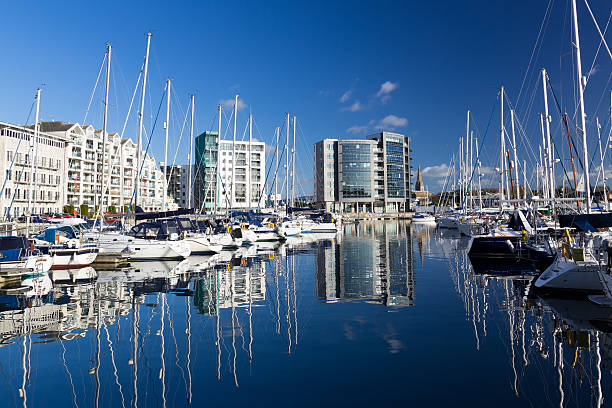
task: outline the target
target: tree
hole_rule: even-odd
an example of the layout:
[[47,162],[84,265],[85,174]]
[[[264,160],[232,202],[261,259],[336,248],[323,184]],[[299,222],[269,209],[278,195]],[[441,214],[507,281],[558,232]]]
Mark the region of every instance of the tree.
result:
[[80,207],[81,216],[89,216],[89,206],[86,204],[81,204]]
[[116,206],[114,205],[110,205],[108,208],[108,212],[110,213],[114,213],[118,212],[116,210]]
[[74,205],[70,204],[63,206],[63,212],[71,215],[74,214],[75,209]]

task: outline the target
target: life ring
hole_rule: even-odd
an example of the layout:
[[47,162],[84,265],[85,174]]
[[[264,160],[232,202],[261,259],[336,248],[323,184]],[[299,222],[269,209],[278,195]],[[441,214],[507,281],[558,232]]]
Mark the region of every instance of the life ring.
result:
[[273,222],[270,222],[268,225],[269,228],[274,228],[275,226]]
[[243,223],[242,222],[240,226],[243,231],[245,228],[245,224]]
[[229,234],[232,230],[231,226],[229,225],[228,224],[227,231]]

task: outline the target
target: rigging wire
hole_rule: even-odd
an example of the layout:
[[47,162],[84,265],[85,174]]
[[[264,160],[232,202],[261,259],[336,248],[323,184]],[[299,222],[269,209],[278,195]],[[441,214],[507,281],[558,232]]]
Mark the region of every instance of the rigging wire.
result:
[[89,101],[87,108],[84,115],[83,123],[85,123],[88,114],[90,109],[91,105],[101,74],[102,71],[105,64],[106,58],[107,56],[105,52],[104,54],[103,61],[102,61],[99,72],[96,79],[91,95]]

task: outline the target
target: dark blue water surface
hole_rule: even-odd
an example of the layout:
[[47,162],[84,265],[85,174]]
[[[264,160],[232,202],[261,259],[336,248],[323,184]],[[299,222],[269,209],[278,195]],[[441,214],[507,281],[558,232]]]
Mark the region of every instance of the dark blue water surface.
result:
[[61,407],[261,406],[601,406],[610,401],[611,313],[584,300],[542,299],[530,295],[530,277],[509,265],[476,274],[464,252],[466,241],[427,227],[419,228],[400,221],[347,225],[337,238],[295,240],[276,248],[253,248],[225,258],[211,268],[206,258],[192,258],[182,263],[153,263],[116,271],[98,271],[98,279],[77,284],[69,280],[85,276],[87,271],[58,272],[29,283],[36,288],[26,293],[0,296],[0,399],[2,406]]

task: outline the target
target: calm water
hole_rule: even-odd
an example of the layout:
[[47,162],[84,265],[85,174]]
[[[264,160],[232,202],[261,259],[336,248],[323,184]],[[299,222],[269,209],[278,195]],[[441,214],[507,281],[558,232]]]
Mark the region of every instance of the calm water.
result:
[[610,377],[612,343],[610,314],[583,301],[526,298],[530,280],[514,270],[515,279],[475,274],[464,252],[465,242],[432,229],[411,227],[401,222],[346,225],[344,234],[334,239],[311,242],[292,242],[279,248],[255,248],[208,268],[206,258],[192,258],[181,263],[152,263],[120,271],[98,271],[98,280],[77,285],[65,283],[70,277],[64,273],[53,274],[52,279],[38,279],[31,294],[0,297],[0,399],[2,406],[126,407],[201,406],[273,406],[280,403],[295,406],[470,406],[596,406],[612,400]]

